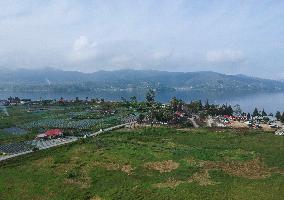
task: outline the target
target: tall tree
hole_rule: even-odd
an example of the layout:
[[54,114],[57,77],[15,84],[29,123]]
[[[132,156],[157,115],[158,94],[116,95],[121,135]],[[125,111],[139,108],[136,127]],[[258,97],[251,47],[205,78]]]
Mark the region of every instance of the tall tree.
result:
[[284,112],[283,112],[280,120],[283,124],[284,122]]
[[240,105],[238,104],[237,103],[234,107],[234,114],[237,116],[241,116],[242,115],[242,111]]
[[281,119],[281,115],[280,111],[277,111],[275,116],[277,120],[280,120]]
[[127,102],[126,98],[125,97],[121,97],[121,101],[124,103]]
[[153,108],[149,109],[148,116],[149,121],[150,121],[152,127],[154,121],[156,118],[156,110],[154,102],[155,104],[155,92],[151,89],[147,92],[146,97],[146,103],[148,107],[152,107]]
[[255,110],[253,112],[253,117],[259,116],[259,112],[257,108],[255,108]]
[[130,105],[129,101],[124,97],[121,97],[121,100],[124,106],[129,107]]
[[146,95],[146,101],[148,105],[152,105],[155,101],[155,92],[151,89],[150,88]]
[[205,103],[204,108],[207,110],[211,109],[210,108],[209,100],[207,99]]
[[262,116],[267,116],[267,114],[263,108],[262,112]]
[[250,120],[251,118],[251,114],[249,112],[247,115],[247,120]]
[[130,97],[131,102],[133,103],[137,103],[137,97],[135,96],[131,96],[133,97]]
[[178,102],[178,111],[183,111],[184,106],[184,102],[180,99]]
[[202,107],[202,103],[199,99],[199,101],[193,101],[189,104],[187,106],[189,110],[193,113],[198,113],[196,112],[201,111],[203,106]]
[[170,106],[173,112],[176,112],[178,110],[178,106],[179,102],[177,98],[175,97],[173,97],[170,102]]
[[138,117],[138,122],[141,123],[142,123],[145,117],[145,115],[141,113],[140,113]]
[[203,106],[201,100],[199,100],[198,103],[198,109],[201,110],[203,109]]
[[232,105],[229,105],[226,110],[226,114],[229,115],[233,115],[233,111],[234,112],[232,107],[230,106]]

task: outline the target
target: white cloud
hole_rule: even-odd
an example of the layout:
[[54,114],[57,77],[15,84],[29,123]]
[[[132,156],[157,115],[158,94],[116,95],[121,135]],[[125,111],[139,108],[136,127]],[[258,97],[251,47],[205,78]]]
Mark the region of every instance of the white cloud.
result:
[[97,56],[97,44],[94,42],[89,41],[89,39],[85,36],[81,36],[74,41],[72,50],[70,55],[69,56],[70,60],[73,61],[78,62],[87,61],[93,59]]
[[155,60],[164,60],[171,57],[173,54],[173,52],[168,50],[162,50],[154,52],[153,57]]
[[129,66],[129,65],[132,61],[132,60],[129,56],[125,55],[117,55],[119,56],[115,56],[110,59],[110,64],[115,67],[122,67]]
[[79,38],[75,40],[73,47],[73,50],[78,51],[85,50],[83,49],[89,48],[93,46],[90,42],[86,36],[80,36]]
[[245,57],[243,52],[239,50],[235,50],[228,49],[224,50],[208,51],[206,54],[206,60],[210,62],[217,63],[230,63],[241,62],[245,60]]
[[281,72],[276,74],[275,74],[273,78],[284,81],[284,71],[283,73]]
[[155,47],[151,48],[147,45],[144,44],[139,41],[110,40],[99,41],[101,43],[95,43],[92,39],[82,35],[73,41],[71,51],[69,51],[68,56],[69,65],[71,65],[79,67],[83,66],[84,70],[90,70],[88,71],[103,69],[115,69],[130,68],[141,69],[151,67],[155,68],[165,64],[166,65],[169,60],[173,59],[173,52],[165,48],[161,48],[155,49]]
[[23,67],[30,68],[36,68],[48,66],[63,69],[70,69],[94,71],[99,69],[136,68],[152,68],[164,70],[194,71],[209,70],[230,73],[234,73],[235,66],[239,67],[239,73],[248,73],[263,76],[275,76],[275,71],[283,73],[283,37],[284,1],[263,1],[258,3],[245,1],[241,3],[224,0],[210,2],[191,0],[161,1],[145,0],[97,1],[51,0],[47,1],[29,0],[1,0],[0,5],[0,66],[11,68]]

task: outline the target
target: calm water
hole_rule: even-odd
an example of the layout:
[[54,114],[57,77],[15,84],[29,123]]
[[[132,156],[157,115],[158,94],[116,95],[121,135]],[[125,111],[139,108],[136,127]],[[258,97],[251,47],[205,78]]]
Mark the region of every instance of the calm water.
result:
[[[167,102],[174,96],[183,100],[189,102],[193,100],[200,100],[204,101],[207,99],[212,103],[224,104],[227,103],[233,105],[237,104],[241,105],[242,110],[246,112],[252,112],[256,106],[259,109],[264,109],[268,112],[284,111],[284,93],[269,93],[247,94],[242,94],[214,93],[210,93],[188,92],[156,92],[156,99],[161,102]],[[145,97],[145,93],[131,92],[110,92],[88,93],[47,93],[49,92],[26,93],[0,92],[0,99],[6,99],[10,96],[17,96],[21,98],[29,98],[33,100],[38,100],[42,97],[44,99],[58,99],[62,97],[66,99],[75,99],[77,96],[81,99],[85,99],[86,97],[93,98],[103,98],[107,100],[121,100],[121,97],[128,98],[135,95],[139,100],[143,100]]]

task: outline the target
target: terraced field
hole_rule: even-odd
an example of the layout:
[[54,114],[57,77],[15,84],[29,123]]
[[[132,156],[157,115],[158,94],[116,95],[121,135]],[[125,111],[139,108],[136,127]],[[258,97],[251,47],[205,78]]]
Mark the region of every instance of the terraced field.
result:
[[[14,142],[34,139],[36,135],[44,132],[49,129],[58,128],[62,129],[65,135],[76,135],[87,131],[94,132],[99,130],[102,128],[106,128],[123,123],[124,119],[131,114],[135,112],[119,105],[112,104],[108,105],[107,109],[103,109],[103,105],[95,103],[91,104],[86,104],[56,105],[40,106],[38,105],[25,105],[11,106],[7,107],[8,116],[0,116],[0,145]],[[40,113],[36,110],[41,108]],[[17,133],[21,130],[21,134]]]
[[180,130],[164,128],[142,128],[135,130],[124,130],[107,133],[96,138],[88,138],[69,145],[43,151],[17,158],[0,164],[0,199],[6,200],[13,199],[56,199],[60,200],[71,199],[187,199],[282,199],[284,192],[284,147],[284,138],[269,133],[246,130],[218,129],[196,129]]

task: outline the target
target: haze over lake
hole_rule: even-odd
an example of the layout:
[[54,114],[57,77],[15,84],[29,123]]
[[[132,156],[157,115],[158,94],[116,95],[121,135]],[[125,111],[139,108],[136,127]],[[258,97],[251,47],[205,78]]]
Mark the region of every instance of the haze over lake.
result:
[[[210,103],[223,104],[229,104],[234,105],[239,104],[244,112],[252,112],[256,106],[259,110],[264,108],[267,112],[275,113],[277,111],[284,111],[284,93],[268,93],[246,94],[227,94],[223,93],[219,94],[215,93],[210,93],[186,92],[156,92],[156,100],[166,104],[174,96],[188,102],[196,100],[201,100],[204,102],[208,99]],[[13,97],[17,96],[21,98],[28,98],[33,100],[48,99],[58,99],[62,97],[65,99],[75,99],[77,96],[80,99],[85,99],[87,96],[89,99],[96,98],[100,99],[103,98],[107,100],[121,100],[121,97],[128,99],[132,96],[136,96],[139,101],[145,100],[145,93],[131,92],[122,91],[120,92],[113,92],[81,93],[70,93],[38,92],[27,93],[21,92],[0,92],[0,99],[6,99],[11,96]]]

